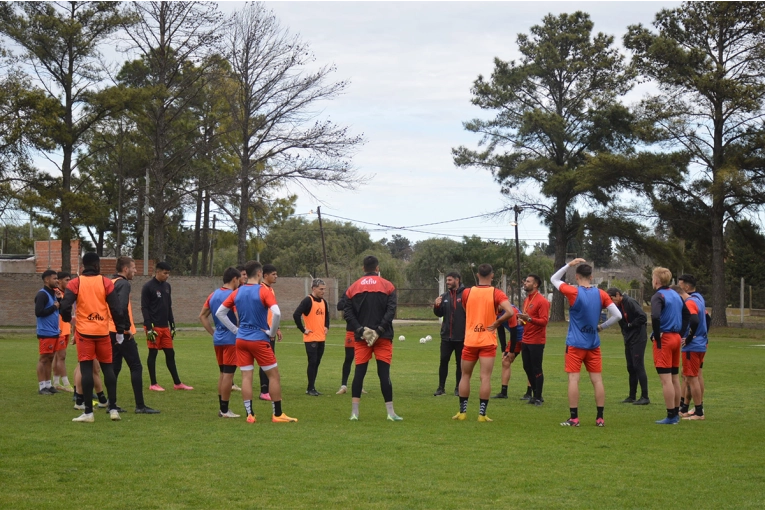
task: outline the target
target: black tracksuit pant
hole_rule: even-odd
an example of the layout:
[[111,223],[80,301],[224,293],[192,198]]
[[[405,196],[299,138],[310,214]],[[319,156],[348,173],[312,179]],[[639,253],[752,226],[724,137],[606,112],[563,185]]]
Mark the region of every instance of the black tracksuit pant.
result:
[[123,358],[130,369],[131,383],[134,394],[136,408],[142,408],[145,406],[142,387],[142,366],[138,350],[137,344],[133,335],[127,334],[122,344],[118,344],[116,340],[116,333],[110,333],[112,345],[112,365],[116,380],[121,372]]
[[461,356],[464,345],[464,342],[459,342],[442,339],[440,347],[439,383],[439,388],[445,389],[445,386],[448,373],[448,367],[452,352],[455,354],[456,374],[456,379],[455,388],[458,388],[461,378]]

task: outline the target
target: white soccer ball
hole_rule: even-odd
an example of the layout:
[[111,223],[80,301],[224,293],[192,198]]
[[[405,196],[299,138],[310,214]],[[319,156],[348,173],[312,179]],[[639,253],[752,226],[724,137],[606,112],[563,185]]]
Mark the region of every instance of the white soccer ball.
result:
[[398,339],[400,340],[398,341],[403,341],[405,340],[405,336],[404,335],[400,335]]
[[426,339],[424,338],[420,338],[420,343],[422,344],[426,343]]
[[430,341],[432,340],[432,336],[430,335],[428,335],[425,337],[426,341]]

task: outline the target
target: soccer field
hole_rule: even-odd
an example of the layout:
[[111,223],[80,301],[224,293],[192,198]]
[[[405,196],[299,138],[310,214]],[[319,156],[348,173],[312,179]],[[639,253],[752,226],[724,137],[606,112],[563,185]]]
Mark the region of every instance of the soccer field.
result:
[[[194,391],[145,392],[147,404],[163,411],[159,416],[135,415],[127,367],[120,376],[119,403],[131,411],[112,423],[101,409],[94,424],[74,423],[71,395],[37,396],[35,369],[38,345],[32,335],[0,335],[2,406],[0,449],[0,507],[7,508],[622,508],[692,507],[697,508],[763,508],[765,504],[765,460],[762,453],[764,413],[763,400],[765,351],[763,333],[737,330],[712,331],[705,369],[707,420],[660,427],[653,422],[665,415],[658,375],[649,370],[650,406],[620,405],[628,390],[621,337],[616,329],[603,334],[604,378],[606,391],[605,428],[595,428],[595,406],[590,382],[583,378],[579,429],[558,426],[568,415],[563,357],[563,325],[550,326],[545,357],[545,405],[533,407],[518,399],[525,389],[520,361],[515,365],[508,400],[490,402],[488,413],[494,423],[477,423],[477,373],[466,423],[449,419],[459,408],[454,396],[435,397],[439,351],[437,325],[396,327],[408,340],[395,343],[392,371],[395,408],[404,422],[387,422],[374,366],[368,371],[358,422],[349,422],[350,394],[337,396],[343,355],[341,327],[332,327],[316,384],[322,397],[305,396],[306,355],[296,329],[287,329],[277,352],[283,385],[285,413],[300,419],[296,424],[272,424],[270,403],[256,401],[257,424],[217,418],[217,368],[210,339],[206,334],[181,332],[175,343],[181,380],[195,387]],[[157,368],[160,385],[173,388],[161,354]],[[233,412],[244,414],[239,392],[231,398]],[[71,377],[76,350],[70,346],[68,364]],[[422,346],[417,340],[428,333],[437,339]],[[499,389],[499,363],[493,378],[493,394]],[[452,364],[446,389],[453,388],[454,377]],[[145,368],[146,348],[139,342]],[[144,386],[148,389],[148,375],[144,367]]]

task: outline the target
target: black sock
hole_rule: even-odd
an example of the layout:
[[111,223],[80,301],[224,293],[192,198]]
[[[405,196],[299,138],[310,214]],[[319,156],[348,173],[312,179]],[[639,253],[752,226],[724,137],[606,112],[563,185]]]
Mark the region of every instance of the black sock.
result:
[[532,390],[531,386],[527,386],[527,388],[526,392],[524,396],[529,396],[529,398],[532,394]]
[[681,402],[681,404],[678,409],[679,409],[679,412],[683,412],[684,413],[688,412],[689,406],[688,404],[685,404]]
[[506,395],[507,395],[508,387],[507,385],[502,385],[501,394]]
[[570,419],[578,419],[578,408],[576,407],[572,408],[570,408]]
[[605,406],[598,406],[597,409],[597,418],[603,419],[604,407]]
[[83,395],[76,392],[74,393],[75,397],[75,401],[76,405],[80,406],[84,404],[84,399]]
[[695,405],[695,410],[694,414],[697,416],[703,416],[704,414],[703,407],[703,403]]
[[674,409],[672,408],[667,408],[667,418],[672,419],[674,416]]
[[282,415],[281,402],[282,401],[274,401],[272,402],[273,412],[274,416],[278,416],[277,417]]
[[97,393],[97,396],[99,403],[103,404],[107,402],[107,399],[103,391]]
[[460,402],[460,413],[466,413],[468,405],[468,397],[464,397],[460,396],[459,398]]
[[687,408],[684,397],[681,397],[680,402],[680,408],[685,407]]
[[679,407],[675,407],[674,409],[673,407],[673,417],[677,417],[679,414]]
[[483,416],[487,415],[486,414],[486,411],[489,401],[486,399],[480,399],[479,410],[479,414]]
[[220,405],[220,411],[225,414],[226,413],[229,411],[229,401],[225,401],[221,400]]

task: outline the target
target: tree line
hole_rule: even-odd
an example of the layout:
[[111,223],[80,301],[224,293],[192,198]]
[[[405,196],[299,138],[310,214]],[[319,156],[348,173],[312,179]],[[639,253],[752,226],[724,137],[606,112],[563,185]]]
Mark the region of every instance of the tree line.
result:
[[[612,36],[593,32],[593,22],[585,12],[546,16],[526,34],[517,35],[518,61],[495,60],[491,77],[479,76],[472,87],[473,103],[495,116],[467,121],[464,128],[481,136],[478,150],[463,146],[453,149],[455,165],[490,170],[511,202],[537,213],[550,228],[556,268],[565,264],[569,244],[583,229],[616,244],[616,251],[647,254],[657,264],[703,275],[710,280],[708,302],[715,311],[726,309],[727,229],[736,237],[756,239],[757,224],[743,222],[758,215],[765,200],[765,4],[761,2],[684,2],[680,7],[658,11],[651,28],[640,25],[629,26],[622,42],[630,55],[620,53]],[[632,105],[625,105],[624,96],[639,82],[651,82],[657,91]],[[563,297],[556,291],[551,310],[551,320],[563,320]],[[726,313],[713,313],[713,325],[727,325]],[[578,218],[579,208],[589,211]]]

